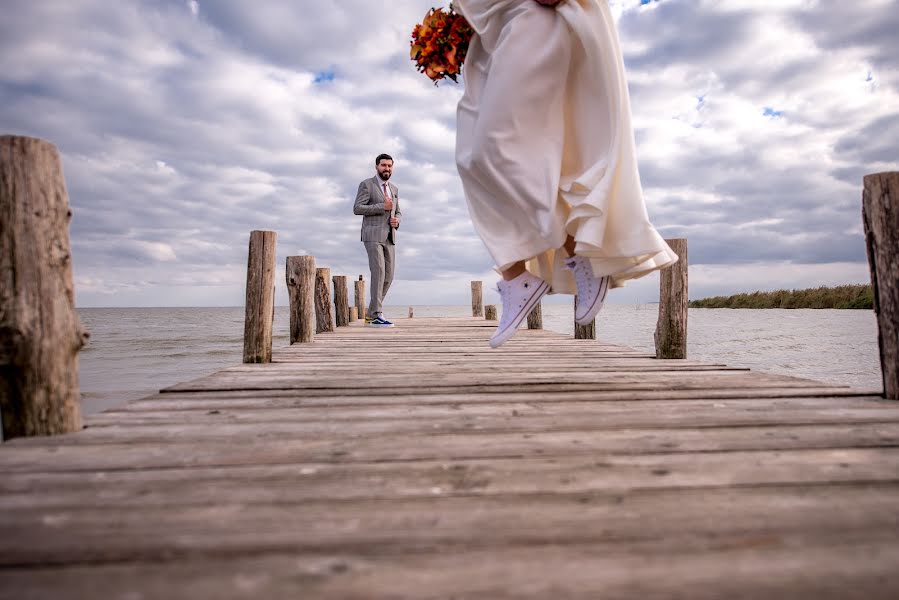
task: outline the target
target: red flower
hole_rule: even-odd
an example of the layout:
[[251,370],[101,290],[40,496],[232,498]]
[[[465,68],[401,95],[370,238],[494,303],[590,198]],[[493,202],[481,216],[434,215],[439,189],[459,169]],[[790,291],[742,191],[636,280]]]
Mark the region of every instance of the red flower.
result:
[[416,69],[437,83],[441,79],[448,78],[455,82],[464,62],[473,31],[463,16],[455,12],[451,4],[449,10],[431,8],[420,23],[413,28],[410,45],[410,57],[416,64]]

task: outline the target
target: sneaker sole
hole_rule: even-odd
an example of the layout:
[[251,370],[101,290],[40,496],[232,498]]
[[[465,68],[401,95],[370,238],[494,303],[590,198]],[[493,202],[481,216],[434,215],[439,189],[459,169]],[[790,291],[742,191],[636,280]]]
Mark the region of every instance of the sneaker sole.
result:
[[378,324],[371,323],[367,324],[368,327],[383,328],[389,328],[395,326],[392,324]]
[[596,297],[590,308],[583,316],[574,320],[579,325],[588,325],[598,314],[600,312],[609,288],[610,278],[607,276],[603,278],[601,291]]
[[490,339],[490,346],[495,349],[513,337],[521,323],[531,311],[536,304],[549,290],[550,285],[542,281],[540,286],[531,297],[523,308],[506,329],[500,334]]

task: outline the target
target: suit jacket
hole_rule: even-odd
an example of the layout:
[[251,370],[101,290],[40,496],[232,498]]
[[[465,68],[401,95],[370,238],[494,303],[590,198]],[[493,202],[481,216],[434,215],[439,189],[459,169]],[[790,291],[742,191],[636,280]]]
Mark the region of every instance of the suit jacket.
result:
[[393,199],[394,208],[388,213],[384,208],[385,199],[381,186],[383,182],[379,177],[375,176],[360,183],[354,205],[354,214],[363,216],[361,235],[361,241],[386,242],[396,243],[396,229],[389,226],[389,217],[394,216],[401,221],[402,215],[400,208],[397,186],[392,183],[388,183]]

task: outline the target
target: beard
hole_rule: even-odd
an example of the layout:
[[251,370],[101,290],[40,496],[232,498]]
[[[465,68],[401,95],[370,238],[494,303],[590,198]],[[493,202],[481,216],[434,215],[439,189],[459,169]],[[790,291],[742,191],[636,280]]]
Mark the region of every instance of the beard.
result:
[[381,181],[388,181],[390,177],[390,175],[391,174],[387,173],[378,172],[378,176],[383,180]]

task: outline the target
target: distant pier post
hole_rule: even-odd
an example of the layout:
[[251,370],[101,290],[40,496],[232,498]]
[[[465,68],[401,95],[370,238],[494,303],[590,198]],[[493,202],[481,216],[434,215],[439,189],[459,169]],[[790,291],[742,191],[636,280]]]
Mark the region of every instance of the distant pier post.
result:
[[409,306],[408,309],[408,318],[411,319],[414,317],[414,308],[413,306]]
[[60,158],[56,146],[43,140],[18,136],[0,136],[0,408],[4,441],[16,437],[61,434],[82,429],[78,375],[78,353],[89,337],[75,312],[68,225],[71,217]]
[[364,319],[366,315],[365,298],[365,282],[362,275],[360,274],[357,281],[354,282],[355,300],[355,304],[357,311],[357,319]]
[[331,281],[330,268],[316,268],[315,296],[315,305],[316,333],[333,332],[335,328],[331,307]]
[[[580,325],[576,322],[574,322],[574,339],[585,339],[596,340],[596,319],[594,318],[591,322],[585,325]],[[576,314],[578,304],[576,294],[574,300],[574,314]]]
[[484,317],[483,300],[483,290],[482,281],[471,281],[471,295],[472,313],[473,317]]
[[660,291],[659,314],[655,333],[656,359],[685,359],[687,355],[688,279],[688,263],[687,240],[683,238],[665,240],[680,259],[674,265],[660,271]]
[[536,304],[527,317],[527,328],[533,330],[543,330],[542,303],[542,301]]
[[250,234],[246,290],[244,343],[243,363],[271,363],[274,302],[274,290],[276,239],[276,233],[272,231],[257,231]]
[[289,296],[290,312],[290,344],[299,343],[308,343],[313,341],[316,327],[315,320],[315,283],[316,273],[314,256],[289,256],[286,260],[286,279]]
[[338,328],[349,325],[349,306],[347,282],[347,277],[342,275],[337,275],[332,278],[334,289],[335,323]]
[[351,305],[350,307],[349,305],[349,314],[348,312],[349,322],[351,323],[356,321],[358,317],[356,316],[358,315],[357,308],[355,305]]
[[899,171],[865,175],[863,197],[863,220],[867,252],[871,274],[874,308],[878,323],[878,337],[885,399],[899,400]]
[[485,320],[497,321],[497,306],[492,304],[484,306],[485,312]]

